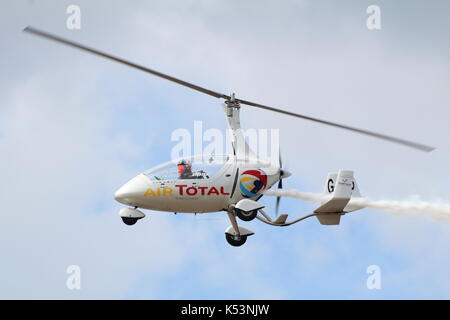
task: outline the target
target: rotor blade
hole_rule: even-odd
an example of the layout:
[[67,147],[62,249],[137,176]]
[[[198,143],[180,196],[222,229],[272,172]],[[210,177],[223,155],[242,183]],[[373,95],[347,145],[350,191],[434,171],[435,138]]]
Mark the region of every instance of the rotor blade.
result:
[[154,70],[134,63],[114,56],[110,55],[106,53],[86,46],[63,38],[29,26],[22,31],[29,33],[51,40],[91,53],[95,55],[103,57],[117,62],[142,71],[173,82],[187,87],[214,97],[219,98],[229,99],[231,98],[227,95],[210,90],[193,84],[173,77]]
[[[117,62],[142,71],[184,86],[203,93],[207,94],[216,98],[222,98],[228,100],[232,99],[230,96],[201,87],[154,70],[134,63],[108,54],[104,52],[83,45],[43,31],[30,26],[28,26],[22,31],[35,35],[67,45]],[[320,123],[344,129],[374,137],[424,151],[429,152],[436,148],[425,145],[394,137],[356,128],[335,123],[283,110],[240,99],[236,99],[239,103],[268,110]]]
[[336,127],[347,130],[370,136],[381,139],[413,148],[423,151],[428,152],[432,151],[436,148],[406,140],[382,134],[377,133],[348,126],[335,123],[299,114],[279,109],[240,99],[236,99],[239,103],[255,107],[264,109],[291,116],[304,119],[331,126]]

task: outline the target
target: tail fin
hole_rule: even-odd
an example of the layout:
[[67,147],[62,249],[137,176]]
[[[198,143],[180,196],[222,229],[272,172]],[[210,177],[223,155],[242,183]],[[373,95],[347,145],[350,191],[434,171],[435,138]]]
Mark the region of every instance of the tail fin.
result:
[[340,216],[346,212],[345,209],[352,196],[360,196],[358,188],[354,180],[353,171],[344,170],[340,170],[339,173],[329,173],[327,179],[324,192],[326,194],[332,194],[331,198],[324,203],[313,212],[319,214],[316,216],[321,224],[328,225],[338,225],[340,222]]
[[334,192],[334,185],[337,177],[337,173],[329,173],[327,177],[324,189],[324,194],[330,194]]
[[[338,175],[339,174],[335,172],[333,173],[329,173],[326,180],[323,193],[326,194],[331,194],[333,193],[335,189],[335,185]],[[352,173],[352,189],[351,196],[354,197],[361,197],[360,191],[356,182],[356,181],[353,176],[353,171]]]
[[355,179],[353,179],[353,186],[352,193],[352,197],[361,197],[360,191],[357,184]]

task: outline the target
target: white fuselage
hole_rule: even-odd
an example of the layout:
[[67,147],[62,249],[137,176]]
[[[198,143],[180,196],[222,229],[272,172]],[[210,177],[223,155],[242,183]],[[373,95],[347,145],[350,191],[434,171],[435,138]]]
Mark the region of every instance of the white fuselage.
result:
[[[115,194],[116,200],[127,205],[152,210],[174,212],[197,213],[215,212],[229,209],[229,204],[234,204],[243,198],[256,199],[261,197],[264,191],[268,189],[279,180],[279,169],[266,164],[242,161],[238,161],[234,156],[230,156],[228,160],[214,177],[206,179],[170,179],[152,180],[149,174],[140,174],[121,187]],[[256,180],[259,184],[261,179],[265,183],[255,192],[251,192],[252,183]],[[252,180],[252,174],[260,177]],[[246,188],[247,181],[251,187]]]
[[[283,173],[285,177],[291,174],[277,166],[262,162],[250,148],[245,139],[240,125],[239,114],[240,109],[239,104],[225,103],[223,107],[231,133],[234,155],[228,155],[223,162],[216,162],[215,156],[207,156],[207,161],[202,163],[207,167],[211,165],[220,165],[219,170],[209,177],[208,171],[198,170],[197,173],[202,173],[195,179],[182,179],[172,171],[171,165],[176,166],[178,161],[169,162],[153,168],[135,177],[119,189],[115,194],[116,200],[130,206],[159,211],[197,213],[215,212],[225,210],[245,198],[256,200],[260,198],[264,192],[280,179]],[[203,161],[206,156],[198,155]]]

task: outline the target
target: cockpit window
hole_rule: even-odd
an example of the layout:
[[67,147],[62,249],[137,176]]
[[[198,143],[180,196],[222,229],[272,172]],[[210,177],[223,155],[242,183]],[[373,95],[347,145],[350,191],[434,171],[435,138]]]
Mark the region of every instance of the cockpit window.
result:
[[205,179],[209,178],[208,174],[203,170],[201,169],[197,171],[193,171],[191,161],[188,159],[182,159],[178,161],[177,165],[178,179]]
[[183,158],[173,161],[168,162],[148,170],[144,174],[152,180],[166,180],[189,179],[209,179],[215,176],[219,171],[229,160],[229,156],[216,156],[196,156],[187,158]]

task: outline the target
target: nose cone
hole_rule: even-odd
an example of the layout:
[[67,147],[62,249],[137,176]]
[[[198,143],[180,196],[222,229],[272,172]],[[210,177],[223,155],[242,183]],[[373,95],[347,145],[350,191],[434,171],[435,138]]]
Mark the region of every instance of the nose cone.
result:
[[128,182],[116,191],[114,196],[117,201],[123,204],[133,206],[138,206],[139,203],[144,196],[144,194],[148,187],[148,179],[144,175],[140,174]]
[[284,169],[282,169],[280,173],[281,177],[281,179],[284,179],[292,175],[292,173]]

